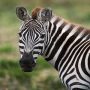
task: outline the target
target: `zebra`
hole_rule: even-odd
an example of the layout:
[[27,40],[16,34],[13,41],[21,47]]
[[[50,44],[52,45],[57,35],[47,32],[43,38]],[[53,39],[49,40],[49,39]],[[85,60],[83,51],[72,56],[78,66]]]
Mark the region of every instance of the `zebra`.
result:
[[39,55],[42,55],[45,59],[47,61],[58,71],[59,75],[60,78],[62,82],[66,87],[69,90],[90,90],[90,49],[90,33],[89,29],[87,29],[79,25],[71,23],[67,21],[61,17],[59,17],[53,14],[51,9],[43,8],[38,8],[34,9],[31,16],[28,14],[27,10],[23,7],[17,7],[16,9],[16,13],[19,19],[21,19],[23,22],[22,26],[19,33],[19,47],[21,56],[20,63],[21,66],[24,71],[32,71],[36,64],[36,60]]

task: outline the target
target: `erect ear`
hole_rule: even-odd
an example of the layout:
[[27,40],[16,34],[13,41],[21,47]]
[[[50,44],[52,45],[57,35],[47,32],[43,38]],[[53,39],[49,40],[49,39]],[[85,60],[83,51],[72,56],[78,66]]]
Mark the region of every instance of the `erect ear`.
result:
[[52,17],[53,15],[52,14],[52,10],[48,8],[43,8],[45,9],[42,9],[38,12],[37,17],[38,20],[45,22],[49,21]]
[[52,9],[50,8],[45,8],[44,11],[45,11],[45,15],[48,20],[50,20],[52,16]]
[[30,17],[27,11],[24,7],[16,7],[16,14],[19,19],[25,21],[29,19]]

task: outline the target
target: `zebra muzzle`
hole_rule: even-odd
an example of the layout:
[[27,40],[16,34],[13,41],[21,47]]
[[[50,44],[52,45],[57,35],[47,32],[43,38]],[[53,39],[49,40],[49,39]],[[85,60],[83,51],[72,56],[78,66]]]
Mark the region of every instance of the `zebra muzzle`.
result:
[[20,58],[20,62],[19,62],[21,67],[24,72],[31,72],[36,65],[35,61],[34,60],[33,56],[31,52],[29,53],[24,52],[24,53],[21,59]]

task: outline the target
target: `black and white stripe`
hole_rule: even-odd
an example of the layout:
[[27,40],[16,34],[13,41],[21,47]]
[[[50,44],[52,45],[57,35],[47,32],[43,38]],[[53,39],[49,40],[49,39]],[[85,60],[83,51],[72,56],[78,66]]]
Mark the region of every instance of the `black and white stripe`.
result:
[[60,18],[56,16],[55,16],[51,18],[51,19],[48,23],[48,30],[45,30],[43,23],[38,21],[39,20],[29,20],[26,24],[26,22],[24,23],[19,34],[20,37],[19,44],[21,55],[22,56],[24,52],[24,51],[29,52],[32,50],[33,50],[33,55],[35,59],[37,58],[39,54],[43,54],[43,55],[48,62],[54,66],[59,73],[61,80],[66,86],[69,90],[90,90],[90,31],[78,25],[73,24],[66,21],[62,18]]
[[58,70],[59,74],[60,77],[62,82],[66,85],[69,90],[90,90],[90,59],[90,31],[78,25],[73,24],[68,22],[63,19],[56,16],[55,16],[50,20],[49,25],[49,29],[48,31],[50,35],[50,40],[48,45],[46,49],[45,50],[44,56],[46,60],[50,63]]
[[20,27],[19,38],[19,46],[21,57],[22,57],[24,52],[30,53],[29,52],[33,51],[33,55],[34,59],[36,59],[40,53],[41,54],[43,51],[45,42],[44,44],[44,34],[43,36],[44,33],[43,24],[42,24],[36,20],[31,19],[31,20],[28,21],[23,23],[21,29]]

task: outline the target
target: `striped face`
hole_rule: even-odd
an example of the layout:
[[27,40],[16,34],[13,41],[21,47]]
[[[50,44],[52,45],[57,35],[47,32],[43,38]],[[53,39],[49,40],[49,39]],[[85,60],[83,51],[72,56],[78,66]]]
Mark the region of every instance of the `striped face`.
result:
[[22,64],[22,67],[26,67],[24,65],[26,64],[29,68],[30,65],[31,69],[34,65],[32,64],[36,63],[36,60],[39,54],[40,55],[43,53],[44,47],[45,36],[46,34],[43,26],[41,22],[40,24],[40,22],[36,20],[31,19],[28,21],[23,23],[19,32],[19,46],[21,57],[20,63],[24,62],[25,64]]
[[46,31],[44,27],[43,23],[37,20],[32,19],[30,15],[28,14],[27,10],[23,7],[17,7],[16,9],[16,13],[18,18],[23,21],[23,23],[20,29],[19,34],[19,48],[21,56],[20,63],[21,68],[22,66],[23,71],[32,71],[33,67],[35,67],[36,63],[36,60],[39,54],[40,55],[43,53],[45,45],[46,35]]
[[[23,23],[20,29],[19,34],[19,48],[21,56],[20,63],[21,66],[24,71],[32,71],[32,70],[36,63],[36,58],[37,60],[38,55],[40,55],[44,54],[44,51],[47,45],[48,45],[49,39],[49,32],[47,31],[48,29],[49,24],[48,20],[47,22],[41,22],[46,20],[43,19],[39,20],[32,17],[34,16],[30,16],[27,11],[24,7],[17,7],[16,9],[16,13],[18,18],[23,21]],[[45,9],[44,12],[46,12],[42,15],[40,16],[43,16],[44,14],[48,17],[46,17],[49,21],[49,17],[51,14],[51,10]]]
[[34,56],[35,60],[37,57],[37,53],[40,54],[43,52],[43,47],[44,43],[45,35],[44,27],[43,27],[42,23],[41,23],[36,20],[30,19],[32,20],[30,20],[27,22],[23,23],[23,24],[20,29],[19,34],[19,46],[21,57],[21,59],[25,51],[27,53],[33,52],[35,55]]

